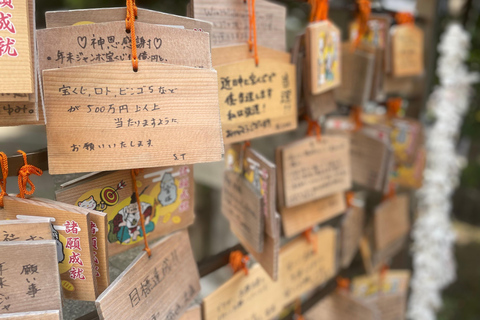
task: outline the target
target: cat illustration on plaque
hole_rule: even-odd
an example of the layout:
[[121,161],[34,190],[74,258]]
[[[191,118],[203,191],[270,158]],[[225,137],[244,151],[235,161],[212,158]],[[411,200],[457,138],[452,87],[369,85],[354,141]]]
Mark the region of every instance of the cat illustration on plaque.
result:
[[83,201],[79,201],[77,205],[84,208],[104,212],[109,206],[113,206],[117,204],[120,198],[118,191],[122,189],[127,185],[123,180],[118,183],[116,188],[110,187],[106,187],[101,190],[100,195],[101,200],[98,204],[93,195]]

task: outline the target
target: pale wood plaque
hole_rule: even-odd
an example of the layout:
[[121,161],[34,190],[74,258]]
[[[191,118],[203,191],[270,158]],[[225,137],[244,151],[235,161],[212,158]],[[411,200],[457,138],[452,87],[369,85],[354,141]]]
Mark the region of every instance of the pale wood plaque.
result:
[[0,241],[24,241],[47,240],[53,240],[52,227],[50,223],[46,222],[40,223],[35,221],[15,220],[0,220]]
[[423,30],[413,24],[403,24],[391,28],[392,56],[392,73],[394,77],[418,76],[424,73],[424,35]]
[[352,297],[348,293],[340,292],[335,292],[328,296],[327,296],[305,313],[305,320],[316,320],[320,319],[331,320],[380,320],[378,312],[373,306]]
[[376,250],[383,250],[393,243],[407,234],[410,229],[409,204],[409,200],[408,195],[404,194],[402,195],[398,195],[391,199],[386,200],[379,205],[375,210],[374,217]]
[[59,310],[54,310],[56,311],[51,310],[53,311],[46,311],[30,312],[12,313],[0,315],[0,319],[3,320],[61,320],[61,314]]

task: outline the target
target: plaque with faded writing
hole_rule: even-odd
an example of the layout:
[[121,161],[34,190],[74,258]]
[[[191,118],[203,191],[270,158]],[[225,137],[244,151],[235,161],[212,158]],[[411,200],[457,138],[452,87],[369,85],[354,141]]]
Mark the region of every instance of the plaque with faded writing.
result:
[[61,320],[60,310],[52,310],[50,311],[25,312],[16,313],[0,314],[0,319],[3,320]]
[[373,77],[375,65],[375,58],[374,54],[359,50],[352,50],[352,44],[347,42],[342,45],[341,60],[342,69],[341,70],[342,74],[341,77],[342,81],[340,86],[335,91],[335,97],[338,102],[349,105],[364,105],[369,100],[373,81]]
[[[212,22],[213,26],[211,34],[212,47],[218,47],[246,43],[249,38],[249,18],[248,5],[242,1],[232,0],[217,1],[213,0],[192,0],[194,18]],[[286,7],[282,5],[277,4],[264,0],[257,0],[255,4],[255,11],[258,34],[258,44],[267,47],[282,51],[286,51]]]
[[194,259],[187,231],[183,230],[167,237],[150,247],[152,254],[150,259],[146,252],[142,252],[96,301],[97,309],[100,319],[116,319],[120,320],[141,319],[176,319],[180,317],[200,290],[199,275],[196,263]]
[[312,94],[319,94],[335,88],[339,86],[341,82],[341,34],[339,29],[330,21],[326,20],[309,24],[306,30],[306,62],[308,66],[307,71],[309,87]]
[[313,235],[318,247],[318,253],[313,253],[313,247],[305,238],[301,237],[294,240],[281,249],[279,259],[279,277],[276,282],[272,281],[266,272],[257,264],[250,268],[248,276],[240,271],[215,291],[204,299],[204,320],[227,320],[248,319],[266,320],[274,318],[279,315],[283,308],[305,293],[321,285],[334,276],[336,268],[336,242],[337,232],[332,228],[325,228]]
[[408,195],[404,194],[402,195],[398,195],[391,199],[388,199],[381,203],[375,210],[374,217],[376,250],[382,250],[407,234],[410,228],[409,205],[409,200]]
[[320,319],[337,320],[349,320],[353,319],[358,320],[380,320],[378,312],[373,306],[352,297],[347,293],[339,292],[335,292],[320,301],[305,313],[305,320],[316,320]]
[[405,24],[392,27],[391,32],[392,58],[392,73],[394,77],[420,76],[424,71],[424,37],[423,30],[413,24]]
[[35,221],[15,220],[0,220],[0,241],[24,241],[47,240],[53,240],[52,229],[51,224],[47,222],[41,223]]
[[90,234],[90,218],[88,213],[82,212],[73,212],[65,210],[61,206],[46,202],[32,199],[24,199],[13,197],[4,197],[4,203],[5,207],[0,214],[3,218],[12,219],[17,218],[17,215],[47,217],[55,219],[53,223],[53,238],[58,249],[56,255],[64,297],[70,299],[90,301],[94,301],[97,295],[97,284],[94,269],[92,246]]
[[[136,246],[143,245],[144,238],[140,223],[140,218],[134,193],[130,169],[121,171],[101,173],[89,178],[84,178],[77,182],[66,183],[65,187],[55,192],[58,201],[101,212],[107,215],[107,236],[108,254],[112,256]],[[153,240],[162,236],[187,227],[194,222],[194,191],[193,166],[185,166],[160,167],[141,170],[137,177],[142,211],[145,218],[145,227],[149,240]]]
[[339,193],[316,200],[300,205],[289,208],[281,208],[283,228],[285,236],[292,237],[316,225],[331,219],[343,213],[346,208],[345,198],[343,193]]
[[62,306],[62,300],[60,280],[58,271],[57,256],[57,246],[55,240],[40,240],[36,241],[17,241],[9,243],[4,241],[0,242],[0,314],[22,312],[52,310],[61,310]]
[[220,110],[224,140],[226,144],[233,143],[296,129],[297,122],[296,74],[294,65],[276,60],[260,58],[259,66],[255,65],[254,58],[226,65],[217,66]]
[[281,182],[279,186],[282,196],[278,198],[282,207],[291,207],[300,205],[327,196],[350,189],[351,185],[350,147],[348,138],[340,136],[323,136],[319,141],[316,137],[308,137],[301,140],[279,148],[277,152],[277,173]]
[[340,263],[342,268],[348,268],[356,255],[358,250],[360,241],[363,234],[365,222],[365,212],[363,207],[354,205],[347,209],[347,211],[342,221],[341,228],[341,252]]
[[194,68],[141,61],[138,72],[133,72],[131,61],[125,61],[44,71],[44,94],[47,107],[47,136],[49,155],[49,171],[53,174],[129,169],[133,167],[142,168],[175,165],[184,165],[202,162],[219,161],[222,157],[223,149],[218,108],[218,92],[216,72],[212,70]]
[[224,177],[222,193],[222,213],[225,215],[232,225],[235,225],[237,230],[242,234],[242,238],[248,241],[250,245],[256,251],[263,252],[263,236],[265,228],[265,218],[263,210],[264,205],[261,194],[252,186],[250,182],[240,175],[234,172],[228,170],[224,172]]
[[[126,16],[126,7],[119,8],[109,8],[91,9],[56,11],[45,12],[46,28],[52,28],[63,27],[73,25],[79,25],[87,23],[99,23],[117,21],[124,21]],[[191,18],[140,8],[138,8],[136,22],[165,25],[170,26],[180,26],[186,29],[210,33],[212,28],[212,23]]]
[[0,93],[25,93],[30,94],[34,92],[34,86],[35,82],[34,75],[34,70],[32,62],[33,57],[31,43],[33,40],[30,30],[30,9],[28,0],[16,0],[14,1],[4,1],[0,3],[1,10],[0,15],[0,67],[2,79],[0,83]]
[[[131,61],[131,36],[125,32],[125,22],[121,21],[111,22],[38,30],[37,34],[39,67],[41,71],[48,69],[87,65],[92,64]],[[136,22],[135,27],[136,35],[138,39],[137,46],[138,57],[141,69],[142,62],[163,63],[209,69],[212,65],[211,60],[208,34],[195,31],[149,24]]]

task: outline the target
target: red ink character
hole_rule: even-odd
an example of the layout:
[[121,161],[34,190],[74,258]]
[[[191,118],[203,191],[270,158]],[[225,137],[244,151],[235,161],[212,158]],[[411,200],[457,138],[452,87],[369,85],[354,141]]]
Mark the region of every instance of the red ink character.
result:
[[14,0],[0,0],[0,8],[9,7],[10,9],[14,9],[14,6],[12,2]]
[[14,25],[10,19],[11,17],[12,19],[12,14],[8,13],[4,13],[0,11],[0,30],[6,30],[13,34],[16,34],[16,30]]
[[182,212],[184,212],[188,210],[189,208],[189,202],[187,201],[185,201],[181,203],[179,207],[179,211]]
[[78,223],[73,220],[71,221],[66,221],[64,225],[65,229],[65,231],[68,235],[70,233],[74,234],[78,234],[78,233],[80,230]]
[[99,261],[97,256],[95,255],[98,253],[94,252],[93,260],[95,264],[99,264]]
[[8,37],[2,38],[4,37],[0,37],[0,57],[7,55],[11,57],[15,57],[19,56],[17,50],[12,46],[16,43],[15,39],[13,39]]
[[65,247],[65,248],[73,250],[77,250],[81,251],[80,238],[78,237],[70,237],[66,239],[67,241]]
[[80,268],[77,268],[73,267],[69,270],[70,276],[70,278],[74,280],[78,279],[81,280],[86,280],[86,278],[83,273],[84,273],[84,269]]
[[92,237],[92,246],[95,250],[99,250],[98,249],[97,237]]
[[81,254],[76,252],[72,252],[72,254],[69,258],[69,264],[77,264],[83,266],[84,266],[84,264],[80,256],[81,256]]
[[96,224],[92,221],[91,220],[90,225],[92,235],[96,235],[96,234],[99,230]]

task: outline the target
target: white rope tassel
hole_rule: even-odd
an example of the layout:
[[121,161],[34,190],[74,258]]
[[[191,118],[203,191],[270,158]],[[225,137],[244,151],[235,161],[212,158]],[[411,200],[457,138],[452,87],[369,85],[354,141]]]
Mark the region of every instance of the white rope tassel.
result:
[[430,98],[427,106],[429,110],[435,117],[436,121],[426,132],[427,164],[424,173],[424,184],[417,194],[419,199],[418,218],[414,225],[412,235],[414,241],[413,250],[413,267],[414,271],[411,284],[412,292],[409,302],[408,311],[408,318],[414,320],[436,320],[436,311],[442,306],[441,291],[456,279],[455,271],[456,265],[453,251],[455,236],[450,220],[451,204],[451,197],[458,184],[461,166],[456,154],[455,148],[463,118],[468,109],[471,93],[471,84],[478,80],[478,74],[469,73],[464,62],[468,58],[470,43],[470,36],[459,23],[450,23],[442,37],[441,42],[438,48],[440,54],[437,73],[441,84],[435,89]]

